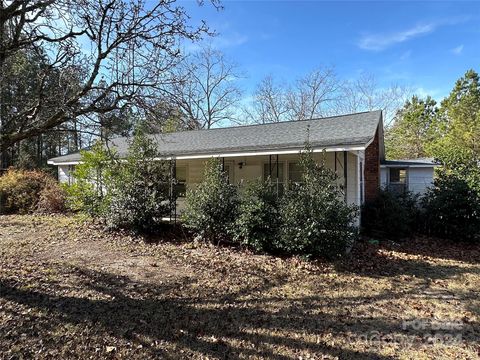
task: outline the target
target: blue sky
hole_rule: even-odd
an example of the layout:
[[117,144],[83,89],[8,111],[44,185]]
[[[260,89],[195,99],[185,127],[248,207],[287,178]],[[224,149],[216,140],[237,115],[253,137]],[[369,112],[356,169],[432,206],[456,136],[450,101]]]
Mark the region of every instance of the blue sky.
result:
[[270,74],[279,79],[288,82],[321,65],[335,66],[337,74],[344,79],[354,78],[363,71],[374,74],[382,87],[395,82],[412,87],[419,95],[431,94],[437,100],[448,94],[456,79],[471,67],[480,72],[480,2],[454,1],[386,1],[382,2],[368,1],[345,2],[303,1],[224,1],[224,11],[217,11],[211,6],[198,7],[195,2],[186,0],[182,2],[192,16],[192,21],[203,19],[220,34],[211,41],[213,46],[219,48],[245,71],[247,77],[241,82],[246,91],[250,92],[263,77]]

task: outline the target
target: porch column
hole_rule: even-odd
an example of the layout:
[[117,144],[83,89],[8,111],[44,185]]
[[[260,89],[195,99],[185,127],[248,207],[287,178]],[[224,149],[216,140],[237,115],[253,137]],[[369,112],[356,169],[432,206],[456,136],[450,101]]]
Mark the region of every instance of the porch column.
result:
[[272,155],[269,155],[269,175],[271,181],[272,169]]
[[277,198],[279,195],[279,156],[277,153],[276,158],[276,184],[277,194]]
[[357,202],[359,206],[361,206],[363,202],[364,198],[364,192],[363,181],[364,173],[363,175],[364,170],[362,153],[359,150],[357,153]]

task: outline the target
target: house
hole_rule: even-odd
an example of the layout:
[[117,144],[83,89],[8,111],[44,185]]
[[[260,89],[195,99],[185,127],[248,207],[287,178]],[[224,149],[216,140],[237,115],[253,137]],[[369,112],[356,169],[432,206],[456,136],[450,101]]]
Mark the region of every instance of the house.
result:
[[[358,205],[375,197],[380,186],[385,186],[402,184],[417,192],[422,192],[432,182],[434,163],[425,161],[411,162],[405,161],[397,162],[385,160],[382,111],[366,112],[308,120],[188,131],[152,135],[158,144],[158,148],[164,159],[174,162],[176,176],[178,183],[179,207],[182,208],[182,198],[187,187],[193,187],[201,181],[205,160],[212,157],[219,157],[231,183],[240,184],[256,178],[266,178],[270,176],[281,192],[287,184],[300,180],[301,174],[298,167],[299,153],[303,148],[307,137],[312,147],[315,158],[319,161],[325,156],[326,165],[337,173],[339,183],[345,188],[345,202]],[[47,163],[58,166],[58,177],[61,182],[71,181],[71,170],[80,160],[80,153],[75,153],[50,159]],[[111,140],[119,155],[126,154],[128,147],[128,138],[117,138]]]

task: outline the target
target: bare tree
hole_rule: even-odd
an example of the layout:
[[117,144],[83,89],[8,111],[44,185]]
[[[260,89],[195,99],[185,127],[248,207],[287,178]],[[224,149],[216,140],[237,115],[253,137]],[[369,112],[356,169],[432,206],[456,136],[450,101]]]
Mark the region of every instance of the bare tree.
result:
[[410,94],[410,90],[406,87],[394,84],[386,88],[381,88],[372,74],[362,73],[358,79],[343,81],[337,77],[332,67],[319,68],[296,80],[293,86],[280,85],[276,84],[272,76],[268,76],[261,81],[254,94],[252,102],[244,111],[249,122],[266,123],[293,120],[301,120],[373,110],[383,110],[387,125]]
[[339,97],[335,107],[334,112],[338,114],[343,114],[375,110],[383,110],[386,123],[390,123],[394,116],[397,110],[401,108],[406,100],[411,94],[409,88],[395,84],[393,84],[387,88],[383,88],[379,86],[374,75],[367,73],[362,73],[358,79],[346,81],[341,85]]
[[276,84],[272,76],[268,74],[260,83],[257,87],[254,93],[252,102],[244,111],[248,121],[265,124],[266,123],[271,123],[285,121],[289,119],[290,108],[287,96],[287,92],[284,86]]
[[[19,51],[43,51],[49,58],[49,64],[38,73],[37,84],[28,101],[20,108],[13,108],[3,101],[6,86],[2,75],[0,94],[0,150],[4,150],[23,139],[34,137],[58,126],[72,118],[109,113],[125,106],[139,104],[141,99],[155,96],[163,86],[175,80],[167,76],[180,59],[179,42],[185,39],[195,41],[208,31],[205,23],[193,28],[187,25],[188,13],[173,0],[158,0],[152,3],[142,0],[0,0],[0,72],[3,76],[6,63]],[[45,92],[47,74],[55,70],[61,74],[57,93]],[[67,74],[74,73],[76,78],[72,80]],[[214,5],[218,5],[217,0],[213,0]]]
[[297,80],[294,86],[287,92],[287,99],[289,110],[289,116],[290,120],[301,120],[323,117],[330,114],[332,105],[337,100],[339,95],[340,83],[336,76],[334,69],[330,67],[316,69],[305,76]]
[[235,107],[241,99],[241,91],[236,82],[242,76],[237,65],[227,59],[222,52],[207,46],[188,57],[177,69],[176,77],[183,79],[174,84],[171,93],[171,103],[176,104],[183,112],[184,120],[189,128],[202,128],[209,129],[227,122],[235,121]]
[[254,94],[252,103],[245,110],[246,116],[251,122],[266,123],[294,120],[302,120],[326,116],[331,113],[331,107],[337,100],[340,84],[332,67],[320,68],[314,70],[303,77],[296,80],[293,86],[289,86],[284,84],[278,84],[271,75],[264,78],[257,87]]

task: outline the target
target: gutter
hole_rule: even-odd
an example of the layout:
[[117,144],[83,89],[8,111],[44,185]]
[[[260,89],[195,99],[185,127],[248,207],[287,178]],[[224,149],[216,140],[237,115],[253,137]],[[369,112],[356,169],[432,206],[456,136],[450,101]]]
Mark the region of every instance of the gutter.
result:
[[[258,151],[238,152],[218,153],[214,153],[183,155],[176,156],[172,155],[168,156],[155,158],[154,160],[173,160],[206,159],[214,157],[236,157],[257,156],[272,155],[299,154],[303,149],[304,147],[286,150],[274,150]],[[333,147],[314,148],[313,153],[326,152],[360,151],[366,149],[365,145],[353,145],[349,146]],[[75,165],[81,162],[79,161],[56,161],[48,160],[46,164],[53,165]]]

